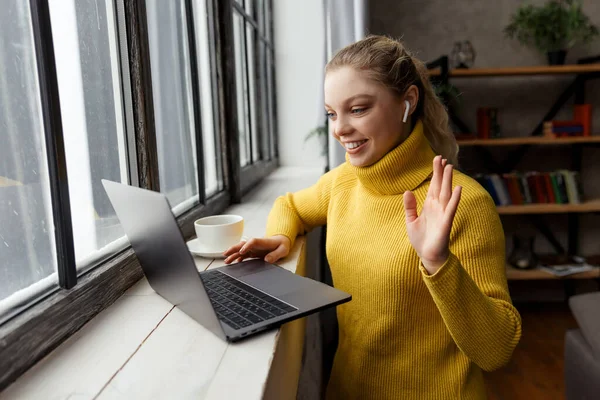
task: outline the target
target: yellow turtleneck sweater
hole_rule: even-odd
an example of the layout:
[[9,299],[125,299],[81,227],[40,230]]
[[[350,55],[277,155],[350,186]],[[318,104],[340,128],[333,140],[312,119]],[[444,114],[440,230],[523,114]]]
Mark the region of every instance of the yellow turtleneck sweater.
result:
[[317,226],[327,224],[327,255],[335,287],[352,294],[352,300],[338,307],[339,342],[327,391],[327,399],[486,399],[482,372],[496,369],[507,363],[521,336],[521,317],[511,303],[505,273],[505,242],[503,229],[491,197],[476,181],[458,171],[454,171],[453,184],[464,187],[453,225],[450,240],[450,257],[434,275],[428,275],[407,237],[403,201],[403,191],[413,190],[420,211],[428,190],[434,154],[423,133],[422,123],[418,122],[409,138],[370,167],[354,167],[348,162],[327,173],[312,187],[277,198],[268,219],[267,236],[282,234],[294,241],[297,236]]

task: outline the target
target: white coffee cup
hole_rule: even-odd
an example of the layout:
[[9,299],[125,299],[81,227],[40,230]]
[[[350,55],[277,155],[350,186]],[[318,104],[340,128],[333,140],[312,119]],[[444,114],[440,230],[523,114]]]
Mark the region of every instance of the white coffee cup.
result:
[[194,222],[194,226],[200,251],[213,253],[222,252],[241,241],[244,228],[244,218],[238,215],[215,215],[199,219]]

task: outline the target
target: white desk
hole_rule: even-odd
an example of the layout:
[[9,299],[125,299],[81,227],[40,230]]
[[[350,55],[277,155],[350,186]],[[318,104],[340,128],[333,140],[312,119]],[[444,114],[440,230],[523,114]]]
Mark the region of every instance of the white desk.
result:
[[[223,342],[154,292],[144,277],[112,305],[98,315],[0,394],[0,399],[188,399],[295,399],[301,363],[305,326],[305,318],[284,325],[281,329],[269,331],[234,344]],[[267,216],[276,197],[288,191],[294,191],[314,184],[321,174],[320,169],[303,169],[281,168],[270,176],[240,204],[230,207],[226,212],[239,214],[245,217],[245,236],[263,236]],[[305,270],[305,240],[299,237],[289,256],[279,262],[282,267],[302,275]],[[201,270],[222,265],[222,261],[196,258],[197,268]]]

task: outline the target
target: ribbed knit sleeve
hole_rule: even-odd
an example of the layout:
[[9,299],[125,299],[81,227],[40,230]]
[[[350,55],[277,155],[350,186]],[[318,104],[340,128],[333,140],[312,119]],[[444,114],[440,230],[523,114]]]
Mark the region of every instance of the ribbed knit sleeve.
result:
[[505,257],[505,240],[502,225],[493,202],[489,195],[476,187],[467,189],[476,192],[463,194],[453,225],[450,241],[450,256],[443,266],[433,275],[429,275],[422,265],[420,267],[423,278],[450,334],[460,350],[483,370],[490,371],[501,367],[508,362],[521,337],[521,321],[519,313],[512,305],[507,285]]
[[305,233],[318,226],[325,225],[327,221],[327,215],[330,198],[332,183],[337,172],[337,168],[325,174],[312,186],[293,193],[288,193],[276,199],[267,219],[266,236],[283,235],[289,238],[293,246],[296,237]]

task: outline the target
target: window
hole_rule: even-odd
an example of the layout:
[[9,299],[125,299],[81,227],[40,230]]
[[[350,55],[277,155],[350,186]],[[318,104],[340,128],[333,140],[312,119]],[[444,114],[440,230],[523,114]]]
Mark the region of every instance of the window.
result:
[[[147,7],[154,110],[161,188],[178,214],[183,212],[223,189],[221,164],[218,156],[220,148],[214,124],[213,93],[210,70],[211,59],[208,34],[206,1],[187,2],[182,1],[166,2],[159,0],[147,0]],[[203,162],[204,177],[198,181],[198,161]]]
[[136,184],[136,177],[130,172],[136,172],[135,153],[126,135],[123,87],[121,80],[115,7],[112,0],[50,0],[49,5],[55,56],[69,189],[75,256],[78,269],[85,269],[127,245],[123,231],[101,183],[101,179]]
[[[274,76],[270,0],[223,2],[215,0],[6,0],[0,12],[0,343],[0,390],[115,299],[139,278],[139,267],[100,180],[107,179],[162,192],[167,196],[185,236],[192,235],[194,219],[221,212],[277,166],[275,125]],[[27,348],[34,354],[17,356]]]
[[28,2],[20,0],[9,0],[4,2],[0,16],[0,139],[0,228],[0,317],[24,300],[57,284],[57,258],[53,229],[54,225],[43,119],[30,8]]
[[249,80],[248,76],[247,59],[245,51],[244,38],[244,18],[237,13],[233,13],[233,18],[235,61],[236,92],[239,139],[240,163],[242,167],[252,163],[250,155],[250,118],[248,88]]
[[272,39],[271,4],[270,0],[239,0],[232,3],[233,11],[233,29],[238,127],[240,155],[240,162],[242,169],[242,174],[249,176],[249,180],[260,179],[263,175],[259,171],[272,162],[276,162],[275,120],[274,99],[274,76],[273,72],[274,54]]
[[218,99],[216,83],[217,79],[215,57],[215,42],[209,27],[209,8],[206,0],[195,0],[193,4],[196,40],[196,51],[198,62],[199,75],[203,149],[204,160],[206,196],[209,198],[224,189],[223,167],[222,160],[222,147],[218,136],[219,128],[218,119],[214,117],[218,114]]
[[190,56],[190,46],[188,41],[186,12],[183,1],[173,1],[150,0],[146,1],[150,52],[153,97],[160,186],[162,192],[166,194],[172,207],[179,209],[178,205],[183,204],[183,211],[199,203],[199,194],[197,168],[197,147],[195,131],[197,122],[195,119],[193,107]]

